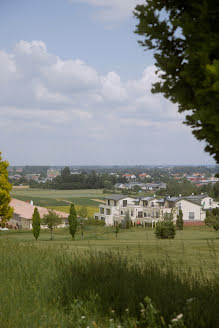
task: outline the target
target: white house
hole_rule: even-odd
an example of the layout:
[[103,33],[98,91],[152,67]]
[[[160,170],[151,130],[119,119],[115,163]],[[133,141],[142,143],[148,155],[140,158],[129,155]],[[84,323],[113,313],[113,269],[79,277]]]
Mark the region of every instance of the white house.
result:
[[147,225],[149,222],[153,227],[159,221],[164,220],[165,213],[173,215],[173,220],[176,221],[177,215],[180,209],[182,210],[184,223],[188,225],[203,225],[206,217],[206,210],[214,207],[213,199],[205,195],[193,195],[185,197],[171,197],[169,196],[162,199],[154,197],[138,197],[140,198],[122,195],[114,194],[105,198],[107,203],[99,205],[99,212],[94,215],[95,219],[105,221],[107,226],[113,226],[122,221],[126,213],[128,212],[133,225],[139,224]]

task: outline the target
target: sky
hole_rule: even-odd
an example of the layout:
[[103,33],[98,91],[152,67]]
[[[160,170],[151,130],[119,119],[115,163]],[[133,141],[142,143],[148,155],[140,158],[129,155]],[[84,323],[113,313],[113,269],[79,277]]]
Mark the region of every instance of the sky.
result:
[[192,134],[191,129],[183,124],[184,116],[177,112],[177,105],[170,102],[161,95],[154,95],[150,92],[153,83],[158,79],[155,72],[153,53],[142,48],[138,43],[139,37],[134,33],[136,21],[132,13],[136,4],[144,3],[144,0],[9,0],[0,2],[0,24],[1,30],[0,43],[0,150],[4,158],[12,165],[184,165],[193,164],[209,165],[216,163],[204,150],[205,144],[196,140]]

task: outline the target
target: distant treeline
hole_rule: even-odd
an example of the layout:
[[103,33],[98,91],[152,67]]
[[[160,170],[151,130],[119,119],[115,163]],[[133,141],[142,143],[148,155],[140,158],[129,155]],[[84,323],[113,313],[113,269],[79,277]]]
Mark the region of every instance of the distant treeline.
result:
[[99,174],[94,171],[90,173],[85,172],[78,174],[72,174],[68,166],[61,171],[61,175],[57,177],[52,180],[45,183],[40,184],[36,182],[32,182],[29,186],[34,187],[49,189],[69,190],[74,189],[101,189],[103,188],[108,189],[112,189],[115,183],[120,182],[126,182],[126,179],[121,176],[117,176],[108,174],[107,173],[103,174]]

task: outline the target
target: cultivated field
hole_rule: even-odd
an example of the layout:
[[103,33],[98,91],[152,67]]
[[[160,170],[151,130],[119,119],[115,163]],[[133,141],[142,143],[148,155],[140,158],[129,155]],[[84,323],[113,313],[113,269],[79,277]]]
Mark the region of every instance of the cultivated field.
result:
[[29,200],[33,200],[35,205],[54,209],[59,210],[65,212],[69,212],[69,203],[72,202],[76,205],[76,211],[80,206],[85,205],[88,207],[88,214],[91,218],[94,213],[98,211],[99,200],[103,200],[105,195],[102,190],[53,190],[41,189],[29,188],[23,189],[17,188],[13,188],[10,195],[14,198],[25,201]]

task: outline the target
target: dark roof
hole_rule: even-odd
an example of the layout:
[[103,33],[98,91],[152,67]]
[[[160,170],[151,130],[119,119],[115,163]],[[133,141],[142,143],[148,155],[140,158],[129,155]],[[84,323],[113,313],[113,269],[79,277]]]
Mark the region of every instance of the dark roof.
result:
[[203,199],[207,197],[209,196],[205,194],[201,195],[194,195],[186,196],[183,198],[194,203],[198,205],[201,205],[202,198]]
[[105,199],[112,200],[116,200],[117,201],[127,197],[128,197],[130,196],[115,194],[111,194],[113,195],[106,196]]

